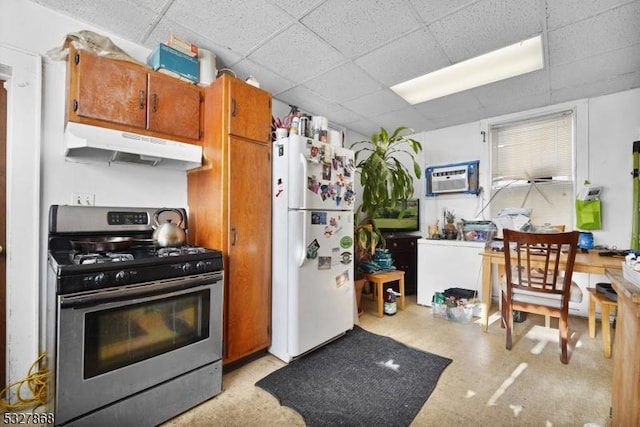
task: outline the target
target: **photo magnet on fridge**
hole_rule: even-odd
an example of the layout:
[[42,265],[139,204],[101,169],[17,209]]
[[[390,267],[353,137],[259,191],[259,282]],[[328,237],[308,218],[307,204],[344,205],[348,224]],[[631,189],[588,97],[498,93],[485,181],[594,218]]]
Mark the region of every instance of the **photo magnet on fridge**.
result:
[[332,248],[332,257],[331,255],[332,260],[332,264],[333,266],[338,265],[338,264],[340,261],[340,248],[334,247],[336,248]]
[[317,239],[315,239],[308,245],[307,250],[307,256],[306,254],[307,259],[313,259],[317,258],[318,254],[318,250],[320,247],[319,243],[318,243]]
[[326,270],[331,269],[331,265],[332,261],[330,256],[321,256],[319,257],[318,258],[318,269],[322,270]]
[[314,225],[323,225],[327,224],[327,212],[312,212],[311,215],[311,223]]
[[349,272],[350,271],[346,270],[344,272],[337,276],[336,277],[336,286],[339,287],[340,287],[346,284],[350,280],[349,277]]

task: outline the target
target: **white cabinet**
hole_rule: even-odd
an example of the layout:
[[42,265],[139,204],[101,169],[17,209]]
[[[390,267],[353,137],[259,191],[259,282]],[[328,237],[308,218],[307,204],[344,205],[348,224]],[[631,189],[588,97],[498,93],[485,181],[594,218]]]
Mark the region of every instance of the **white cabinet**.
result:
[[481,242],[450,240],[440,240],[418,239],[417,293],[417,304],[431,306],[432,297],[435,292],[441,292],[449,288],[463,288],[477,291],[481,299],[482,277],[482,258],[480,254],[484,249],[486,242]]

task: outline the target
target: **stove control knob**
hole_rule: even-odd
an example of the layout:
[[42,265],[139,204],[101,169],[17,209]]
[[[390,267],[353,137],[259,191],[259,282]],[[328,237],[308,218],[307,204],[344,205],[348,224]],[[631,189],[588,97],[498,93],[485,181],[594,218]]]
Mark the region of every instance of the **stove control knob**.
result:
[[192,270],[192,266],[191,263],[187,262],[183,264],[182,269],[184,273],[188,273]]
[[101,273],[96,274],[94,277],[94,283],[99,286],[104,285],[106,282],[106,278],[105,274],[101,272]]
[[196,270],[199,271],[204,271],[206,267],[206,263],[203,261],[198,261],[196,264]]
[[120,271],[116,273],[115,278],[116,282],[122,282],[127,280],[128,278],[129,280],[129,273],[125,271]]

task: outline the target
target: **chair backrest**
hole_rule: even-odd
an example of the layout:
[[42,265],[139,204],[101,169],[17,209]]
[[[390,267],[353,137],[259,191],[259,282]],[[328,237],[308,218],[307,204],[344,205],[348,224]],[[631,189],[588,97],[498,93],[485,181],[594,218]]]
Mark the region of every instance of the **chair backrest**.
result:
[[556,233],[531,233],[505,229],[503,234],[505,253],[505,272],[507,289],[510,294],[515,289],[559,296],[563,299],[563,306],[568,304],[573,268],[578,246],[579,231]]

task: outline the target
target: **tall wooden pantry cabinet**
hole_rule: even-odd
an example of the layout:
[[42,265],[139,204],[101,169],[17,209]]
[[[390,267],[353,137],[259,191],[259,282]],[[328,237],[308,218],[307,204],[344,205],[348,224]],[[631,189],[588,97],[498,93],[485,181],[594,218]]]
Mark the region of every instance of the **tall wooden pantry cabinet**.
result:
[[204,112],[203,167],[188,172],[189,239],[192,244],[223,250],[225,280],[223,325],[224,347],[223,363],[228,364],[265,349],[270,345],[271,293],[271,94],[228,75],[222,75],[205,90]]

